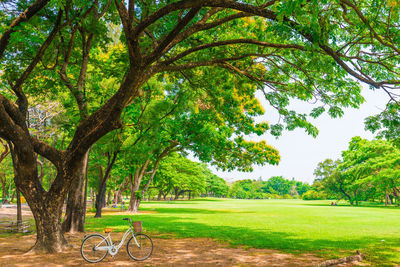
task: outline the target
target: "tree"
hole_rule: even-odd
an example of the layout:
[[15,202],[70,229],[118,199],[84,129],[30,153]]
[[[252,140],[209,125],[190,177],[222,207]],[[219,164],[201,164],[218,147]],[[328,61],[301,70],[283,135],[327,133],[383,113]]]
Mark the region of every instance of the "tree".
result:
[[[306,115],[288,110],[289,98],[310,100],[315,97],[328,106],[328,112],[335,117],[342,113],[340,106],[358,106],[362,101],[357,82],[348,77],[351,76],[376,88],[382,88],[387,91],[398,83],[397,73],[394,66],[398,65],[398,31],[396,23],[387,23],[398,16],[396,7],[390,7],[377,0],[370,5],[355,4],[347,0],[323,2],[285,1],[270,1],[259,5],[257,1],[203,0],[157,1],[128,1],[127,5],[122,1],[94,1],[91,6],[83,2],[37,0],[31,4],[24,1],[16,1],[16,17],[1,16],[2,31],[0,42],[4,86],[0,98],[0,136],[15,146],[16,186],[26,198],[35,217],[38,235],[34,249],[52,252],[62,250],[66,242],[61,231],[61,216],[62,204],[73,180],[81,177],[87,152],[94,143],[107,133],[122,126],[120,116],[126,106],[139,96],[140,89],[151,77],[163,72],[173,72],[183,80],[191,77],[197,71],[219,68],[233,76],[243,76],[252,81],[258,82],[270,104],[279,110],[287,128],[302,127],[315,135],[317,130],[306,121]],[[100,105],[93,105],[86,117],[73,123],[73,134],[65,150],[59,150],[35,138],[26,126],[27,111],[30,95],[35,95],[34,89],[45,70],[55,74],[65,62],[71,47],[64,41],[74,39],[74,26],[67,28],[75,21],[79,21],[78,28],[83,25],[104,25],[105,21],[112,21],[123,25],[124,52],[129,61],[121,63],[121,73],[116,79],[116,90]],[[36,153],[51,161],[58,172],[49,190],[45,192],[38,178]],[[274,134],[279,134],[285,125],[279,124],[270,128]],[[326,109],[322,106],[316,108],[311,115],[317,116]],[[86,37],[100,28],[92,27]],[[89,49],[88,54],[96,53],[99,49]],[[97,19],[106,12],[104,21]],[[57,86],[53,94],[60,96]],[[47,91],[47,86],[38,91]],[[377,8],[380,15],[375,17]]]
[[342,159],[334,162],[329,159],[319,164],[315,172],[323,186],[324,191],[331,197],[347,199],[351,205],[358,205],[360,201],[380,199],[384,199],[386,204],[393,203],[392,197],[398,199],[399,178],[400,156],[398,148],[388,141],[380,140],[374,140],[370,141],[359,137],[353,137],[349,144],[348,150],[342,152]]
[[[229,186],[224,179],[217,176],[212,173],[207,169],[206,171],[207,177],[206,184],[207,182],[206,189],[207,193],[206,194],[207,196],[216,197],[227,197],[229,192]],[[207,167],[203,167],[204,169]]]
[[[355,203],[357,206],[360,199],[368,199],[371,192],[373,195],[375,190],[372,185],[382,184],[382,181],[385,186],[381,188],[384,193],[387,204],[388,192],[392,193],[393,188],[388,188],[389,185],[394,183],[387,183],[387,178],[392,177],[398,177],[398,170],[400,162],[400,154],[398,149],[389,142],[381,140],[368,141],[359,137],[354,137],[349,144],[349,150],[342,152],[343,161],[338,167],[340,172],[339,176],[348,181],[352,194],[347,197],[352,205]],[[393,185],[397,186],[397,182]]]
[[307,198],[310,199],[314,198],[317,199],[331,198],[340,200],[342,198],[346,196],[344,181],[338,175],[338,166],[341,162],[341,160],[334,161],[331,159],[327,159],[322,162],[318,163],[317,167],[314,171],[315,178],[312,186],[313,194],[310,192]]
[[206,186],[207,173],[205,173],[202,165],[185,158],[177,153],[173,153],[163,161],[160,163],[160,167],[158,172],[155,178],[156,185],[160,190],[167,193],[172,192],[174,195],[174,200],[177,200],[183,193],[187,192],[191,192],[192,195],[198,195],[205,192]]

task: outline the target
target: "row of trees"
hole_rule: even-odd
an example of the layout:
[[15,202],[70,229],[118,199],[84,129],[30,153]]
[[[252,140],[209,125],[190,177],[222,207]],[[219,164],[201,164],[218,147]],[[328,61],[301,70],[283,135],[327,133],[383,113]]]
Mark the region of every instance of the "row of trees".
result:
[[260,180],[240,180],[233,183],[230,189],[228,196],[233,198],[246,199],[258,199],[281,198],[300,198],[311,188],[309,184],[298,181],[286,179],[280,176],[274,176],[266,181]]
[[385,140],[374,140],[370,141],[359,137],[353,137],[349,144],[348,150],[342,152],[342,157],[335,161],[328,159],[320,163],[314,173],[316,177],[313,188],[305,197],[311,199],[326,198],[347,200],[352,205],[358,205],[362,201],[382,202],[386,205],[395,203],[400,206],[400,150],[393,142]]
[[[5,0],[0,5],[0,137],[7,142],[12,161],[16,187],[26,199],[35,218],[37,230],[37,241],[33,250],[52,252],[62,251],[67,244],[62,231],[83,230],[86,187],[93,167],[98,171],[97,207],[102,207],[111,173],[117,165],[122,177],[129,177],[129,186],[137,205],[155,177],[160,164],[170,153],[190,151],[201,160],[225,169],[251,170],[253,164],[276,164],[279,160],[279,153],[264,142],[247,142],[245,136],[252,133],[260,135],[267,131],[278,136],[285,128],[289,130],[300,127],[315,136],[318,130],[307,121],[307,116],[288,109],[292,98],[319,104],[309,115],[316,117],[326,111],[333,117],[341,116],[343,107],[357,107],[363,102],[358,81],[389,92],[399,83],[397,67],[399,63],[398,10],[395,1],[371,1],[356,3],[347,0],[333,1],[274,0],[270,1],[199,0],[147,1],[98,0],[92,1],[58,0]],[[277,124],[256,123],[254,118],[264,112],[253,94],[259,89],[270,104],[282,117]],[[64,227],[61,226],[63,202],[68,198]],[[374,123],[374,128],[387,127],[383,113],[382,124]],[[391,94],[393,103],[397,95]]]

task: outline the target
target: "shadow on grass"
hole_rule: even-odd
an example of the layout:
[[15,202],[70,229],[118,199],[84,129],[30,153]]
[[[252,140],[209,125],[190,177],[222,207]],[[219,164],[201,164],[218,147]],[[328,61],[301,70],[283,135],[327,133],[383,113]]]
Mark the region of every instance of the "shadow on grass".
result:
[[206,199],[201,199],[183,200],[171,200],[153,201],[143,201],[143,203],[150,204],[157,204],[166,205],[175,204],[173,205],[179,204],[179,205],[183,204],[187,205],[186,204],[194,205],[192,204],[202,204],[196,202],[220,202],[224,201],[223,199],[205,198]]
[[228,214],[235,213],[244,213],[248,214],[250,213],[254,213],[256,212],[248,211],[235,210],[225,209],[203,209],[183,208],[162,208],[159,207],[155,208],[143,208],[139,210],[144,211],[154,211],[158,213],[167,214],[219,214],[230,213]]
[[[190,238],[211,238],[235,246],[240,246],[269,249],[274,249],[292,253],[314,253],[325,258],[334,258],[346,256],[353,254],[358,249],[367,256],[367,260],[375,264],[392,265],[397,256],[400,242],[399,238],[394,238],[387,239],[383,242],[376,237],[370,237],[355,239],[340,240],[316,239],[310,239],[297,236],[292,233],[272,231],[266,229],[262,231],[250,229],[245,226],[212,226],[202,223],[198,223],[192,218],[186,218],[169,216],[140,215],[144,228],[151,233],[172,233],[175,237]],[[115,227],[117,231],[124,231],[127,227],[121,219],[125,216],[115,215],[105,216],[101,221],[93,219],[89,219],[87,230],[92,231],[101,231],[105,226],[110,227]]]

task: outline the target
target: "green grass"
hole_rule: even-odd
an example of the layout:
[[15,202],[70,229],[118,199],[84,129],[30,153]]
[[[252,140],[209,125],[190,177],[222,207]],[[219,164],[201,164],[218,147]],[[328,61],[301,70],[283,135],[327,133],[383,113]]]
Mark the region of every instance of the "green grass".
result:
[[[393,265],[400,262],[400,209],[395,208],[371,207],[330,206],[330,201],[274,200],[223,200],[211,199],[206,201],[202,200],[169,202],[149,202],[141,204],[141,210],[157,212],[150,214],[143,214],[134,216],[136,220],[142,220],[144,228],[151,233],[172,233],[177,237],[210,237],[233,246],[276,249],[292,253],[305,253],[310,252],[326,258],[332,258],[350,255],[358,249],[367,256],[367,261],[377,265]],[[106,215],[102,218],[97,220],[88,215],[86,229],[90,231],[100,231],[105,227],[113,227],[120,231],[124,231],[127,227],[122,215]]]

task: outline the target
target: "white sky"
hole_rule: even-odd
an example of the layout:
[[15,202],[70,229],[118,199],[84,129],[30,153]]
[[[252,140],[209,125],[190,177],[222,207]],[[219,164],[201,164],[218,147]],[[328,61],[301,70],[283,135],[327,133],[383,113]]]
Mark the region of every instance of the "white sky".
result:
[[[385,106],[388,100],[388,96],[380,90],[375,91],[365,88],[362,92],[366,102],[358,109],[346,109],[342,118],[332,119],[326,113],[316,119],[311,121],[319,130],[319,135],[315,138],[306,134],[303,129],[297,129],[293,131],[284,131],[281,137],[277,139],[269,134],[264,135],[260,137],[249,137],[253,140],[265,140],[280,151],[281,160],[278,166],[266,165],[261,167],[255,166],[253,173],[235,172],[227,172],[217,171],[214,167],[209,167],[214,173],[228,181],[232,181],[242,179],[256,179],[260,177],[265,181],[272,176],[282,176],[289,179],[293,177],[297,180],[312,184],[314,179],[313,172],[318,163],[328,158],[335,159],[339,158],[342,151],[347,149],[348,143],[353,136],[360,136],[364,138],[373,139],[373,134],[364,130],[364,119],[369,116],[379,113]],[[262,93],[256,95],[262,103],[266,111],[262,119],[268,121],[272,124],[278,122],[278,116],[275,110],[272,109],[263,98]],[[298,112],[305,113],[318,105],[297,102],[292,104],[291,108]]]

